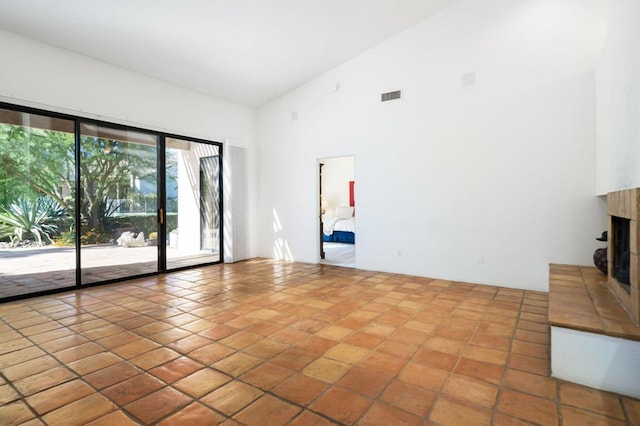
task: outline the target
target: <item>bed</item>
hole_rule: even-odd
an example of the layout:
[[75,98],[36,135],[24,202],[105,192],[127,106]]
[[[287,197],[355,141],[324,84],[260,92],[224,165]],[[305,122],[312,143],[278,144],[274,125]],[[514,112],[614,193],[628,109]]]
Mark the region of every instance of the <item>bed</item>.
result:
[[323,216],[323,242],[336,242],[354,244],[355,242],[355,226],[354,207],[338,207],[335,209],[328,209]]

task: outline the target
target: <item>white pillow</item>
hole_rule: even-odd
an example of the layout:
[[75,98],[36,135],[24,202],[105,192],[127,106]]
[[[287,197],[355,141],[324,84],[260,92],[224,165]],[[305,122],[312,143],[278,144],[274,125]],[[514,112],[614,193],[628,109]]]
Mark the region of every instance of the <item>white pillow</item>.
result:
[[335,208],[335,217],[342,218],[349,218],[353,216],[354,207],[346,206],[340,206]]

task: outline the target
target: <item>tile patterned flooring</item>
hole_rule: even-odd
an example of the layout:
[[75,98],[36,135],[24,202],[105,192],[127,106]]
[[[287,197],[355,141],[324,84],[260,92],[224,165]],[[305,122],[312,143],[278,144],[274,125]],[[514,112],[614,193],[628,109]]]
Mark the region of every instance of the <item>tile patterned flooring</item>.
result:
[[335,267],[258,259],[234,264],[210,266],[182,272],[0,305],[0,424],[121,425],[148,424],[301,425],[348,424],[373,425],[449,425],[597,424],[608,425],[640,424],[640,401],[549,378],[549,331],[546,293],[542,293]]

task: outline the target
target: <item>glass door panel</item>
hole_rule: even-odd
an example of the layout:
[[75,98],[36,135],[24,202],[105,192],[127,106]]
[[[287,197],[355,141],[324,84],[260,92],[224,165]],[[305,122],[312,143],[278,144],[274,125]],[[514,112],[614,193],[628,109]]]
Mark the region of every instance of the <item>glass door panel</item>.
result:
[[75,145],[74,140],[75,122],[70,120],[0,108],[0,299],[38,292],[75,286],[76,276],[75,223]]
[[87,284],[149,273],[158,272],[158,249],[157,245],[158,225],[158,199],[157,195],[158,181],[158,137],[153,134],[82,122],[80,136],[80,174],[81,196],[80,202],[81,224],[81,283]]
[[166,138],[166,173],[165,177],[166,187],[166,253],[167,269],[172,269],[206,263],[220,262],[221,237],[220,228],[221,219],[220,208],[220,158],[219,147],[215,145],[173,138]]

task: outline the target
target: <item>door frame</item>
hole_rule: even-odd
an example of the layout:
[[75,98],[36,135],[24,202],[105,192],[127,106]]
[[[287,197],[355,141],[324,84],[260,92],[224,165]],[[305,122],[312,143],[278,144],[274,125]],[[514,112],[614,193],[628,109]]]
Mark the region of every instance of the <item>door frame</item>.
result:
[[[320,238],[317,244],[319,250],[317,258],[317,263],[323,263],[322,261],[326,259],[326,253],[324,249],[324,242],[323,238],[324,232],[324,227],[322,219],[324,214],[323,197],[323,191],[325,192],[326,188],[323,189],[322,184],[323,173],[325,173],[322,169],[326,166],[326,162],[337,159],[348,158],[353,158],[353,181],[355,181],[355,160],[356,156],[353,154],[346,154],[344,155],[340,155],[328,157],[321,157],[316,160],[316,180],[317,178],[316,187],[317,195],[316,200],[317,204],[316,207],[318,225],[316,229],[318,230],[316,238]],[[354,241],[354,249],[356,248],[356,244]]]
[[[85,288],[143,277],[159,275],[168,272],[222,263],[224,262],[224,233],[223,150],[223,143],[219,142],[154,130],[75,115],[8,103],[0,101],[0,108],[11,111],[67,120],[73,123],[73,130],[75,157],[75,183],[74,187],[76,194],[74,215],[76,244],[74,248],[75,264],[75,285],[36,291],[31,293],[22,293],[0,298],[0,303],[27,298]],[[218,146],[219,169],[218,179],[219,197],[218,205],[220,222],[218,243],[219,247],[219,260],[212,262],[204,262],[168,270],[166,266],[166,249],[165,244],[158,244],[158,267],[156,272],[125,276],[106,280],[82,284],[82,270],[80,238],[82,234],[80,213],[81,193],[80,165],[81,151],[81,123],[91,124],[126,131],[136,131],[152,135],[156,137],[157,156],[156,160],[157,172],[157,191],[158,203],[157,208],[158,240],[163,242],[167,239],[166,224],[166,156],[165,152],[166,138],[174,138],[192,142]]]

